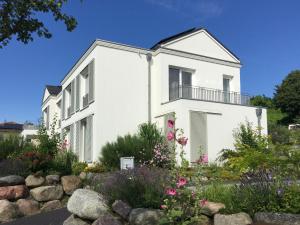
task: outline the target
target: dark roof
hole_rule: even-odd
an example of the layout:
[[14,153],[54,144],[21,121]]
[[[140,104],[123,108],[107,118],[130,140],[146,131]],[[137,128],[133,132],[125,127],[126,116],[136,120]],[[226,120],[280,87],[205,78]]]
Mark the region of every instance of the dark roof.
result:
[[55,96],[59,94],[61,92],[62,88],[63,87],[59,86],[46,85],[46,89],[48,90],[50,95],[55,95]]
[[194,28],[189,29],[180,33],[170,36],[161,40],[151,47],[152,50],[155,50],[159,48],[161,46],[159,45],[165,44],[169,42],[185,36],[200,30],[204,30],[218,42],[229,52],[236,58],[239,60],[241,60],[231,51],[220,41],[212,34],[206,29],[202,28],[198,28],[194,27]]
[[23,124],[19,124],[14,122],[3,122],[5,123],[0,123],[0,130],[18,130],[22,131],[23,129]]

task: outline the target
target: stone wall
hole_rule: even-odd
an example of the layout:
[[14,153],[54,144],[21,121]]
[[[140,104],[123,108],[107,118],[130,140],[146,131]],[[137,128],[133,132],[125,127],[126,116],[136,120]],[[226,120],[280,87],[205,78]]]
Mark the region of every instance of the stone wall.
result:
[[80,178],[76,176],[65,176],[61,177],[58,175],[49,175],[45,177],[37,175],[29,175],[26,179],[20,176],[12,175],[11,176],[1,177],[0,180],[0,222],[7,222],[22,216],[28,216],[64,207],[67,203],[69,196],[77,189],[82,187],[82,182]]

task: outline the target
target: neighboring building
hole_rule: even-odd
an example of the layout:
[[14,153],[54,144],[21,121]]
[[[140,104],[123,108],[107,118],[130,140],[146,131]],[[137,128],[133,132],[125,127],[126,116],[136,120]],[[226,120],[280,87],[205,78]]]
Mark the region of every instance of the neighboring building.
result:
[[12,135],[20,135],[23,129],[23,124],[19,124],[14,122],[2,122],[4,123],[0,123],[0,138],[6,139],[7,138]]
[[23,137],[24,140],[31,142],[35,140],[37,136],[38,131],[38,127],[36,125],[29,123],[21,124],[13,122],[3,122],[5,123],[0,123],[0,138],[6,139],[7,138],[12,135],[19,136]]
[[139,124],[149,121],[157,123],[165,131],[167,120],[176,114],[176,127],[184,129],[185,135],[189,139],[186,149],[186,157],[191,163],[199,159],[199,151],[200,147],[207,152],[210,161],[215,160],[219,151],[225,148],[233,148],[233,130],[247,120],[255,125],[259,125],[263,128],[262,132],[267,133],[266,109],[259,108],[250,106],[250,96],[240,94],[240,73],[241,63],[238,57],[234,54],[205,29],[193,29],[187,31],[165,39],[154,45],[151,49],[147,49],[101,40],[96,40],[81,57],[61,81],[61,86],[55,86],[55,91],[51,90],[54,86],[46,86],[42,108],[45,121],[48,128],[55,113],[61,121],[61,126],[59,130],[63,131],[73,150],[78,154],[80,159],[88,162],[96,161],[101,153],[101,147],[108,142],[116,140],[117,136],[136,132]]

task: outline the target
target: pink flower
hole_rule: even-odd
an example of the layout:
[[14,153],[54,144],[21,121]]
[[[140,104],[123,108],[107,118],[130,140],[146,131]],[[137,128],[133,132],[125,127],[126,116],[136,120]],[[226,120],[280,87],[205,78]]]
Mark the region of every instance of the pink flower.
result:
[[174,120],[168,120],[168,126],[169,128],[173,128],[175,123]]
[[168,208],[167,205],[161,205],[160,208],[163,209],[167,209]]
[[175,137],[175,136],[174,132],[170,131],[169,131],[167,135],[167,139],[170,141],[174,139]]
[[175,196],[177,194],[176,189],[172,188],[168,188],[166,192],[168,194],[166,195]]
[[180,177],[177,183],[177,187],[179,188],[185,185],[186,185],[187,181],[185,178],[181,177],[181,179]]
[[199,200],[201,201],[199,202],[201,207],[203,207],[209,202],[205,199],[201,199],[203,200]]
[[202,163],[208,163],[208,154],[204,154],[202,157]]
[[177,141],[180,145],[185,146],[187,144],[188,138],[184,137],[180,137],[180,139],[179,137]]

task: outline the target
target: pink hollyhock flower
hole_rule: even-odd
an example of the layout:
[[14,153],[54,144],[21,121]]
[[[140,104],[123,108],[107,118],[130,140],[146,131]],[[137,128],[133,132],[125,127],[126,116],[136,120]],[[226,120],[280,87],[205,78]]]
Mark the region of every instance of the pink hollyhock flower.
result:
[[199,202],[201,207],[203,207],[209,202],[205,199],[201,199],[203,200],[199,200],[201,201]]
[[185,178],[181,177],[181,179],[180,177],[177,183],[177,187],[179,188],[185,185],[186,185],[187,181]]
[[172,188],[168,188],[166,192],[168,194],[166,195],[175,196],[177,194],[176,189]]
[[175,123],[174,120],[168,120],[168,126],[169,128],[173,128]]
[[161,205],[160,208],[163,209],[167,209],[168,208],[167,205]]
[[175,136],[174,132],[170,131],[169,131],[167,135],[167,139],[170,141],[174,139],[175,137]]
[[201,162],[204,163],[208,163],[208,154],[204,154],[202,157]]
[[187,144],[188,138],[184,137],[180,137],[180,139],[179,137],[177,141],[180,145],[185,146]]

